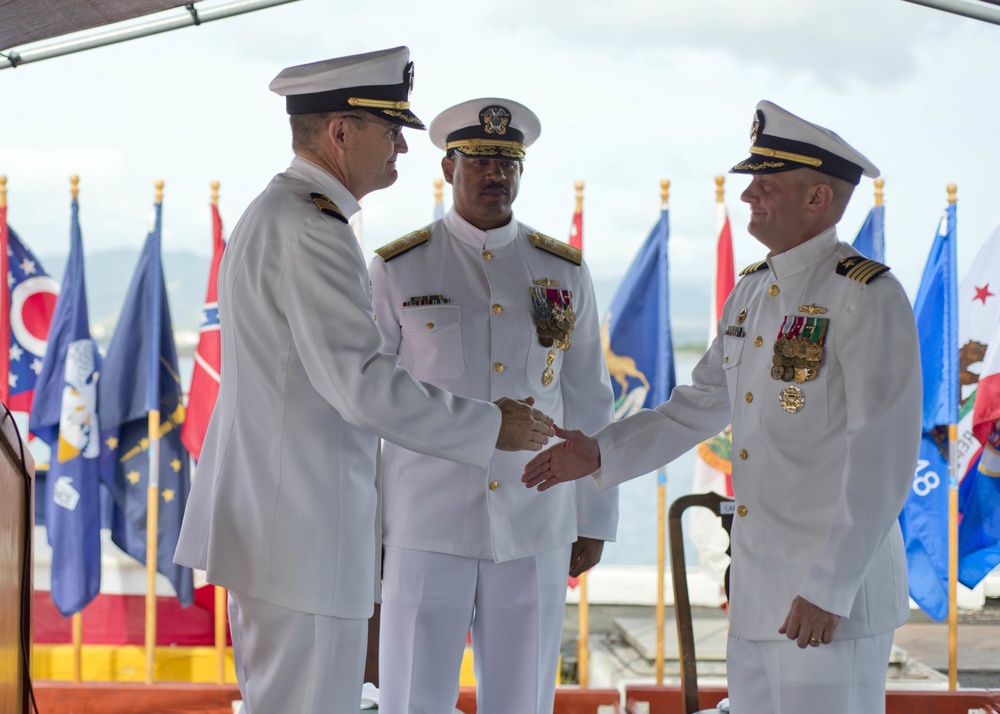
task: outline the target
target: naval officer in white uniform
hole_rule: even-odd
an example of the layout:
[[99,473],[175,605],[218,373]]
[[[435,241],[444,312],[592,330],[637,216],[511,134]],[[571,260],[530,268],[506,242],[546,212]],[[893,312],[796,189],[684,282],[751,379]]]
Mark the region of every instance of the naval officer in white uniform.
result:
[[[488,464],[458,464],[387,442],[383,451],[383,521],[385,552],[380,633],[380,710],[390,714],[443,714],[452,712],[458,695],[460,665],[471,626],[479,714],[552,714],[568,574],[578,575],[599,561],[604,542],[616,537],[617,489],[600,493],[592,481],[544,494],[526,491],[518,481],[530,454],[495,453]],[[453,188],[454,207],[441,219],[380,249],[370,266],[375,312],[387,347],[414,376],[454,393],[485,400],[530,393],[537,407],[556,420],[592,432],[612,419],[613,396],[599,336],[599,324],[591,277],[579,250],[554,240],[515,219],[511,207],[517,195],[527,147],[540,135],[540,120],[527,107],[508,99],[486,98],[465,102],[442,112],[430,125],[430,139],[447,154],[441,162],[445,179]]]
[[490,402],[461,398],[417,381],[400,368],[398,356],[383,353],[383,341],[374,320],[366,262],[348,222],[363,195],[394,183],[396,157],[407,150],[401,127],[425,128],[408,107],[413,65],[405,47],[285,68],[271,83],[271,90],[287,98],[295,157],[248,208],[232,233],[219,274],[219,304],[222,339],[221,387],[188,503],[174,559],[181,564],[206,570],[209,582],[229,588],[231,630],[244,714],[356,714],[360,701],[367,626],[377,592],[380,545],[376,468],[379,436],[432,455],[486,467],[497,448],[540,448],[551,428],[539,411],[512,399]]
[[758,104],[751,134],[750,156],[731,170],[754,177],[741,197],[750,206],[749,232],[770,250],[765,260],[744,269],[719,321],[718,336],[692,373],[693,385],[676,387],[667,403],[615,423],[592,437],[556,430],[569,439],[532,459],[523,478],[527,485],[544,488],[591,473],[603,488],[653,470],[733,422],[733,481],[737,510],[732,531],[731,601],[727,672],[732,713],[805,712],[812,714],[876,714],[885,710],[885,676],[894,630],[909,617],[905,553],[897,519],[914,476],[920,438],[921,376],[914,315],[904,290],[885,266],[866,259],[837,238],[836,226],[860,176],[878,177],[876,166],[836,135],[765,101]]

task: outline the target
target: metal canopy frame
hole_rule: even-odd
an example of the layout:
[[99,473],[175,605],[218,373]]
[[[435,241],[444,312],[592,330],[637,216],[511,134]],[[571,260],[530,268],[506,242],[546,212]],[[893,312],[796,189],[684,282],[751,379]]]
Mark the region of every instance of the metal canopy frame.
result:
[[297,0],[238,0],[227,4],[209,8],[199,8],[193,3],[177,8],[177,14],[167,17],[96,33],[92,35],[20,51],[15,49],[0,53],[0,69],[15,68],[25,64],[130,40],[226,18],[292,2]]
[[979,20],[993,24],[1000,25],[1000,0],[904,0],[912,3]]

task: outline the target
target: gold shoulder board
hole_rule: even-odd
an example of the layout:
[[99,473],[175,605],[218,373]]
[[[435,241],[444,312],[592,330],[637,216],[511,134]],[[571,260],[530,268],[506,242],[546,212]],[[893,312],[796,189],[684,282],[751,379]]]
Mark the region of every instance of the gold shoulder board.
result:
[[745,276],[762,270],[769,269],[769,267],[766,261],[758,261],[747,266],[740,271],[739,276]]
[[889,267],[873,260],[866,259],[862,257],[855,256],[839,260],[836,269],[837,274],[842,275],[863,284],[867,284],[889,270]]
[[336,218],[344,223],[348,223],[348,219],[336,205],[324,194],[314,192],[309,194],[317,207],[322,213]]
[[430,239],[431,233],[429,229],[422,229],[410,233],[386,245],[379,248],[375,251],[383,260],[387,262],[413,248],[426,242]]
[[553,254],[577,265],[582,265],[582,251],[569,245],[538,232],[532,232],[528,236],[535,247]]

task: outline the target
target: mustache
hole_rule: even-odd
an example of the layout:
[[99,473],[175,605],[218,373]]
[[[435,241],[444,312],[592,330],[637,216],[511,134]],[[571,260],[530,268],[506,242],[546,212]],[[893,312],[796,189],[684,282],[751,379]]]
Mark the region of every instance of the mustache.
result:
[[508,187],[504,183],[495,181],[491,181],[484,186],[484,190],[500,189],[506,192],[508,191]]

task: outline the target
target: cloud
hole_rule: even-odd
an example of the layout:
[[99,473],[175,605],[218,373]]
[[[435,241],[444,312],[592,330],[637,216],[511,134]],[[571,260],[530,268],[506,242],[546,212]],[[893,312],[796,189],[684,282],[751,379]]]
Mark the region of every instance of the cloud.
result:
[[551,38],[565,46],[588,46],[607,53],[612,47],[625,54],[665,55],[677,49],[693,49],[703,53],[721,52],[740,64],[801,75],[834,88],[842,88],[849,79],[875,86],[893,84],[911,78],[916,71],[915,40],[929,17],[903,2],[872,2],[868,0],[811,0],[802,3],[783,0],[701,0],[689,3],[624,0],[610,4],[604,0],[584,0],[571,4],[510,0],[492,18],[498,25],[513,29],[522,25],[521,17],[532,16],[535,27],[544,27]]

